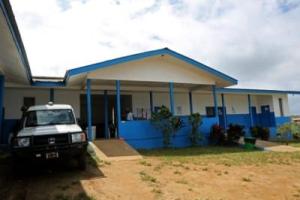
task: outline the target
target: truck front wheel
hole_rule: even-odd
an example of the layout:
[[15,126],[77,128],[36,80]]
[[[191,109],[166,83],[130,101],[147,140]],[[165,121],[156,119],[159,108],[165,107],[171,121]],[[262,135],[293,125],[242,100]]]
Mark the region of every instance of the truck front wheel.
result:
[[82,155],[81,153],[77,159],[78,163],[79,170],[80,169],[81,170],[85,170],[86,168],[86,153],[82,153]]

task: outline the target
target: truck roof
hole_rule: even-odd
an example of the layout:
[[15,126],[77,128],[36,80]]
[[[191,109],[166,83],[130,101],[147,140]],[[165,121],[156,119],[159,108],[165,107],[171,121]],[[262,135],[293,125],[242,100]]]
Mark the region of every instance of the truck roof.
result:
[[40,105],[32,106],[28,108],[28,111],[43,110],[47,110],[62,109],[71,109],[73,108],[69,105],[65,104],[52,104],[51,103],[44,105]]

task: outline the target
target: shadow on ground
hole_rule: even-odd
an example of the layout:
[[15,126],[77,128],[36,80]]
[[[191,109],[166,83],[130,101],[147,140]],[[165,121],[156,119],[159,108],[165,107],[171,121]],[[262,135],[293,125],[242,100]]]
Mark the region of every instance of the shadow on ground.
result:
[[37,199],[42,200],[46,199],[61,200],[84,200],[93,199],[86,192],[82,183],[85,180],[97,179],[105,177],[101,170],[96,166],[98,165],[95,160],[88,156],[88,165],[86,171],[81,171],[76,168],[76,162],[72,160],[55,161],[40,163],[24,163],[16,169],[13,166],[12,160],[10,156],[6,156],[2,153],[0,157],[0,199],[13,200],[33,200]]

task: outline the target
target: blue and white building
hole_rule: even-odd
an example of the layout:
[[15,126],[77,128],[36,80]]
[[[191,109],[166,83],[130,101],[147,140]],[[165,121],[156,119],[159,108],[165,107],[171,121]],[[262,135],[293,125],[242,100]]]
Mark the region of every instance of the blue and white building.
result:
[[[272,137],[276,137],[276,127],[290,121],[288,101],[288,94],[300,94],[300,91],[263,90],[228,88],[237,85],[238,81],[232,77],[172,50],[166,48],[144,52],[68,70],[63,78],[39,77],[32,77],[26,54],[9,2],[5,0],[0,0],[0,109],[0,140],[2,144],[6,144],[9,133],[13,130],[17,122],[22,116],[21,107],[25,105],[45,104],[51,101],[58,104],[68,104],[72,105],[80,122],[91,137],[93,128],[96,132],[95,139],[122,138],[134,147],[139,148],[154,148],[162,146],[162,135],[150,124],[151,113],[155,111],[160,105],[168,106],[174,115],[181,116],[185,122],[186,126],[180,130],[172,140],[173,145],[178,147],[190,145],[188,135],[190,131],[187,121],[187,115],[198,112],[203,116],[203,123],[199,130],[207,137],[213,124],[219,124],[225,128],[231,123],[244,125],[248,129],[252,126],[259,125],[270,128]],[[125,110],[131,110],[134,116],[134,121],[126,121]],[[112,123],[116,125],[116,131],[114,134],[111,128]]]

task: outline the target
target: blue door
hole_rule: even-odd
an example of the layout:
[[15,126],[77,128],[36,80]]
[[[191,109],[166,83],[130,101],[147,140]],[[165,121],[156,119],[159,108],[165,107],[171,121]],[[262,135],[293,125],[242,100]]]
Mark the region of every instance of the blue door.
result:
[[253,125],[256,126],[258,122],[257,121],[257,112],[256,107],[251,107],[252,111],[252,113]]
[[261,106],[261,125],[265,127],[271,127],[271,115],[270,106],[268,105],[265,105]]

